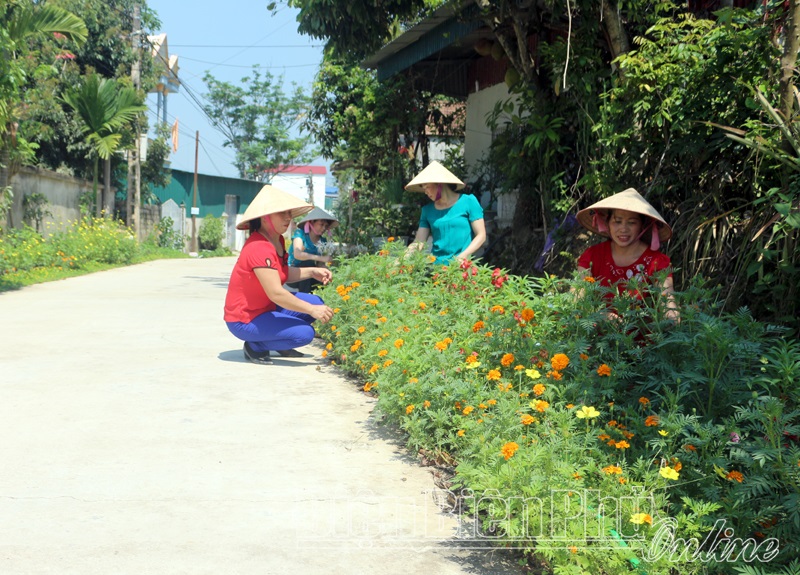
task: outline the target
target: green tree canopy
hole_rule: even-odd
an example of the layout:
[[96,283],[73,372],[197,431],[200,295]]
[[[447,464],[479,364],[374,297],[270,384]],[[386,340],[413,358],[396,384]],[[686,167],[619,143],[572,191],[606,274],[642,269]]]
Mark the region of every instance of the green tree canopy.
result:
[[252,75],[241,79],[242,87],[218,80],[208,73],[203,77],[209,91],[206,97],[210,103],[203,107],[206,113],[225,137],[224,145],[232,147],[236,154],[235,164],[242,179],[263,180],[268,177],[266,170],[277,168],[281,165],[290,165],[310,162],[316,156],[311,135],[295,135],[308,111],[309,99],[297,85],[293,84],[294,91],[287,95],[282,88],[282,78],[274,78],[268,71],[263,74],[255,65]]

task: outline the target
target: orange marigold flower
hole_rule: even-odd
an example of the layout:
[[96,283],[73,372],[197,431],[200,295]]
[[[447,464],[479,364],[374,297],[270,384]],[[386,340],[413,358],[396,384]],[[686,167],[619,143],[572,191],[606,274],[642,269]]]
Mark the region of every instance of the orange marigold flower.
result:
[[366,382],[363,387],[364,392],[368,392],[372,389],[377,385],[376,383]]
[[598,439],[599,439],[602,441],[606,441],[611,438],[610,437],[608,434],[603,433],[603,434],[598,435]]
[[443,351],[447,349],[447,344],[441,341],[435,343],[434,348],[439,351]]
[[644,397],[640,397],[638,401],[642,406],[646,406],[650,404],[650,400],[648,398]]
[[383,357],[387,355],[389,350],[383,349],[379,351],[378,354],[379,357]]
[[321,355],[323,358],[327,357],[328,353],[328,351],[327,350],[323,350],[321,354]]
[[693,451],[693,452],[697,451],[697,449],[694,445],[690,444],[686,444],[685,446],[684,444],[684,449],[686,449],[688,451]]
[[607,377],[611,375],[611,369],[608,365],[604,363],[599,366],[597,370],[597,374],[600,376],[605,376]]
[[735,481],[741,483],[743,482],[744,477],[742,473],[738,471],[731,471],[727,473],[726,478],[727,479],[731,481]]
[[442,342],[447,345],[450,345],[453,341],[451,338],[447,337],[443,339]]
[[623,485],[627,483],[627,479],[623,477],[619,477],[618,479],[619,483]]
[[504,310],[503,306],[499,305],[495,305],[490,308],[491,313],[492,312],[498,313],[503,315],[505,310]]
[[586,276],[585,278],[584,276],[584,281],[585,281],[589,283],[595,283],[595,278],[591,276]]
[[414,409],[416,407],[412,404],[408,404],[406,408],[406,414],[410,414]]
[[491,380],[499,380],[501,377],[501,373],[499,370],[493,369],[487,373],[486,379]]
[[529,308],[526,308],[522,310],[521,315],[520,313],[521,317],[524,321],[529,321],[534,318],[535,314],[533,310]]
[[584,361],[588,360],[589,356],[588,355],[584,353],[580,353],[579,356],[580,359]]
[[540,383],[533,386],[533,392],[536,396],[540,396],[544,393],[546,388],[543,384]]
[[535,421],[534,417],[528,414],[525,414],[521,416],[521,423],[526,426],[531,424]]
[[361,326],[357,328],[357,332],[360,334],[363,334],[366,329],[364,326]]
[[386,317],[379,317],[378,320],[379,322],[384,323],[388,320],[387,319]]
[[388,367],[393,364],[393,360],[389,359],[390,360],[386,360],[383,365],[384,367]]
[[462,412],[465,415],[469,415],[474,409],[474,407],[472,406],[468,406],[464,408]]
[[457,435],[460,437],[463,437],[465,435],[465,431],[464,429],[460,429],[457,431]]
[[566,404],[565,408],[570,409],[574,408],[574,404],[570,403],[571,404]]
[[623,435],[626,439],[631,439],[635,434],[629,431],[625,431],[624,430]]
[[483,321],[477,321],[472,327],[472,332],[477,332],[483,329],[484,329],[485,325]]
[[645,420],[645,426],[651,427],[652,426],[658,426],[660,422],[659,417],[656,415],[649,415]]
[[325,349],[331,351],[333,347],[332,343],[329,342],[325,347]]
[[496,405],[497,401],[498,400],[492,399],[488,399],[486,403],[491,406]]
[[395,239],[392,235],[392,237],[388,237],[386,241],[388,242],[392,242],[396,240]]
[[501,360],[501,365],[505,367],[507,367],[511,365],[514,361],[514,355],[510,353],[505,353],[507,354],[504,354]]
[[572,546],[568,547],[569,551],[573,554],[577,554],[578,552],[578,548],[575,546]]
[[425,302],[419,302],[419,304],[418,304],[420,309],[426,309],[427,305],[426,306]]
[[611,427],[615,427],[620,424],[615,420],[609,420],[607,423],[607,425]]
[[431,402],[429,400],[425,400],[423,404],[423,407],[427,409],[428,408],[431,406]]
[[514,367],[515,372],[516,371],[521,371],[525,369],[524,365],[519,364]]
[[488,338],[493,336],[493,332],[489,331],[486,331],[488,332],[485,332],[484,336]]
[[562,371],[568,366],[569,362],[568,356],[562,353],[559,353],[554,355],[551,359],[551,367],[556,371]]
[[506,442],[501,449],[501,455],[503,455],[504,459],[507,460],[511,458],[519,448],[519,445],[515,442]]
[[379,365],[377,364],[373,364],[370,368],[368,372],[369,374],[373,374],[379,369]]
[[616,442],[615,447],[618,449],[625,449],[630,447],[630,445],[627,441],[623,440]]
[[399,349],[400,348],[404,345],[404,340],[402,339],[398,339],[394,341],[394,346]]
[[602,471],[607,474],[611,475],[612,474],[621,474],[622,470],[620,466],[614,465],[609,465],[609,466],[602,468]]
[[551,371],[546,373],[546,376],[552,379],[557,381],[562,379],[562,375],[560,372],[556,371]]
[[508,383],[504,384],[501,382],[502,383],[498,383],[498,389],[502,392],[506,392],[510,391],[512,387],[512,383]]
[[539,412],[543,412],[550,406],[549,402],[542,400],[535,400],[534,405],[535,403],[535,409]]
[[470,364],[477,362],[478,360],[477,356],[473,355],[468,355],[465,359],[465,363]]

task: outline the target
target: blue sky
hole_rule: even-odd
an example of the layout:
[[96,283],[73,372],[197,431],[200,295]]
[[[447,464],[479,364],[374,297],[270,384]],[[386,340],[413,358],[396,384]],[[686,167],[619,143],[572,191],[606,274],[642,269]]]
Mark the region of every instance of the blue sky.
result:
[[[189,91],[202,103],[206,92],[203,76],[207,70],[219,80],[237,84],[258,64],[276,78],[283,77],[286,94],[291,90],[291,83],[295,82],[308,94],[322,58],[322,42],[297,33],[296,10],[280,3],[274,16],[267,10],[268,0],[226,0],[222,2],[207,0],[196,0],[190,3],[173,0],[147,0],[147,5],[157,13],[162,25],[155,33],[166,33],[170,54],[179,56],[179,77],[183,85],[178,93],[170,94],[167,103],[167,119],[171,126],[177,117],[179,124],[179,150],[171,156],[172,168],[193,172],[195,164],[195,134],[199,130],[198,172],[204,174],[239,177],[232,163],[234,156],[233,150],[222,146],[224,139],[200,110],[200,106],[190,96]],[[148,99],[150,125],[155,124],[156,98],[152,94]],[[314,164],[328,166],[327,162],[320,157]]]

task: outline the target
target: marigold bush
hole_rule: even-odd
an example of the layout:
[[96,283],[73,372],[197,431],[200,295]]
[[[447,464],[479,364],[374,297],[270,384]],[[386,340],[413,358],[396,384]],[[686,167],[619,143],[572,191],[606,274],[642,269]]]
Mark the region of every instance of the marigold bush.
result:
[[338,260],[333,283],[318,292],[335,311],[334,320],[318,329],[327,342],[327,357],[347,373],[359,377],[364,392],[377,394],[377,409],[407,432],[409,447],[454,464],[453,492],[475,494],[461,503],[494,539],[519,546],[552,572],[620,574],[639,568],[651,574],[722,573],[754,566],[739,556],[723,561],[711,555],[704,562],[683,554],[684,546],[653,555],[647,546],[671,532],[676,538],[705,540],[727,528],[763,552],[772,541],[779,550],[769,566],[786,565],[800,553],[798,382],[800,374],[800,345],[778,327],[758,323],[745,309],[731,315],[719,311],[714,291],[695,283],[675,295],[682,314],[678,325],[664,319],[664,303],[657,294],[644,301],[619,296],[615,302],[620,319],[609,322],[602,299],[607,289],[579,278],[523,278],[471,263],[432,267],[421,254],[404,255],[400,248],[387,244],[379,254]]

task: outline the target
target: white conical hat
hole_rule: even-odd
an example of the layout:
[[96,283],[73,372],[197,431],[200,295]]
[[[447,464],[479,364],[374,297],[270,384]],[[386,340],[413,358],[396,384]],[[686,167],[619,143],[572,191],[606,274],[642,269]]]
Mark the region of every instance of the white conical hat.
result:
[[633,188],[629,188],[623,191],[601,200],[577,213],[577,219],[585,228],[597,234],[608,237],[608,230],[599,230],[595,216],[598,212],[615,209],[626,210],[652,218],[657,228],[660,241],[667,241],[672,236],[672,229],[653,206]]
[[298,226],[306,222],[317,220],[327,220],[331,222],[329,230],[339,225],[338,219],[332,215],[318,207],[314,207],[311,211],[307,213],[304,218],[297,222]]
[[406,190],[414,192],[423,192],[423,184],[436,183],[453,185],[455,190],[462,190],[466,185],[457,177],[440,163],[436,161],[433,161],[405,186]]
[[291,210],[292,218],[298,217],[312,210],[314,206],[282,190],[271,185],[264,185],[249,205],[245,211],[242,220],[236,225],[237,229],[244,230],[249,229],[249,221],[271,214]]

